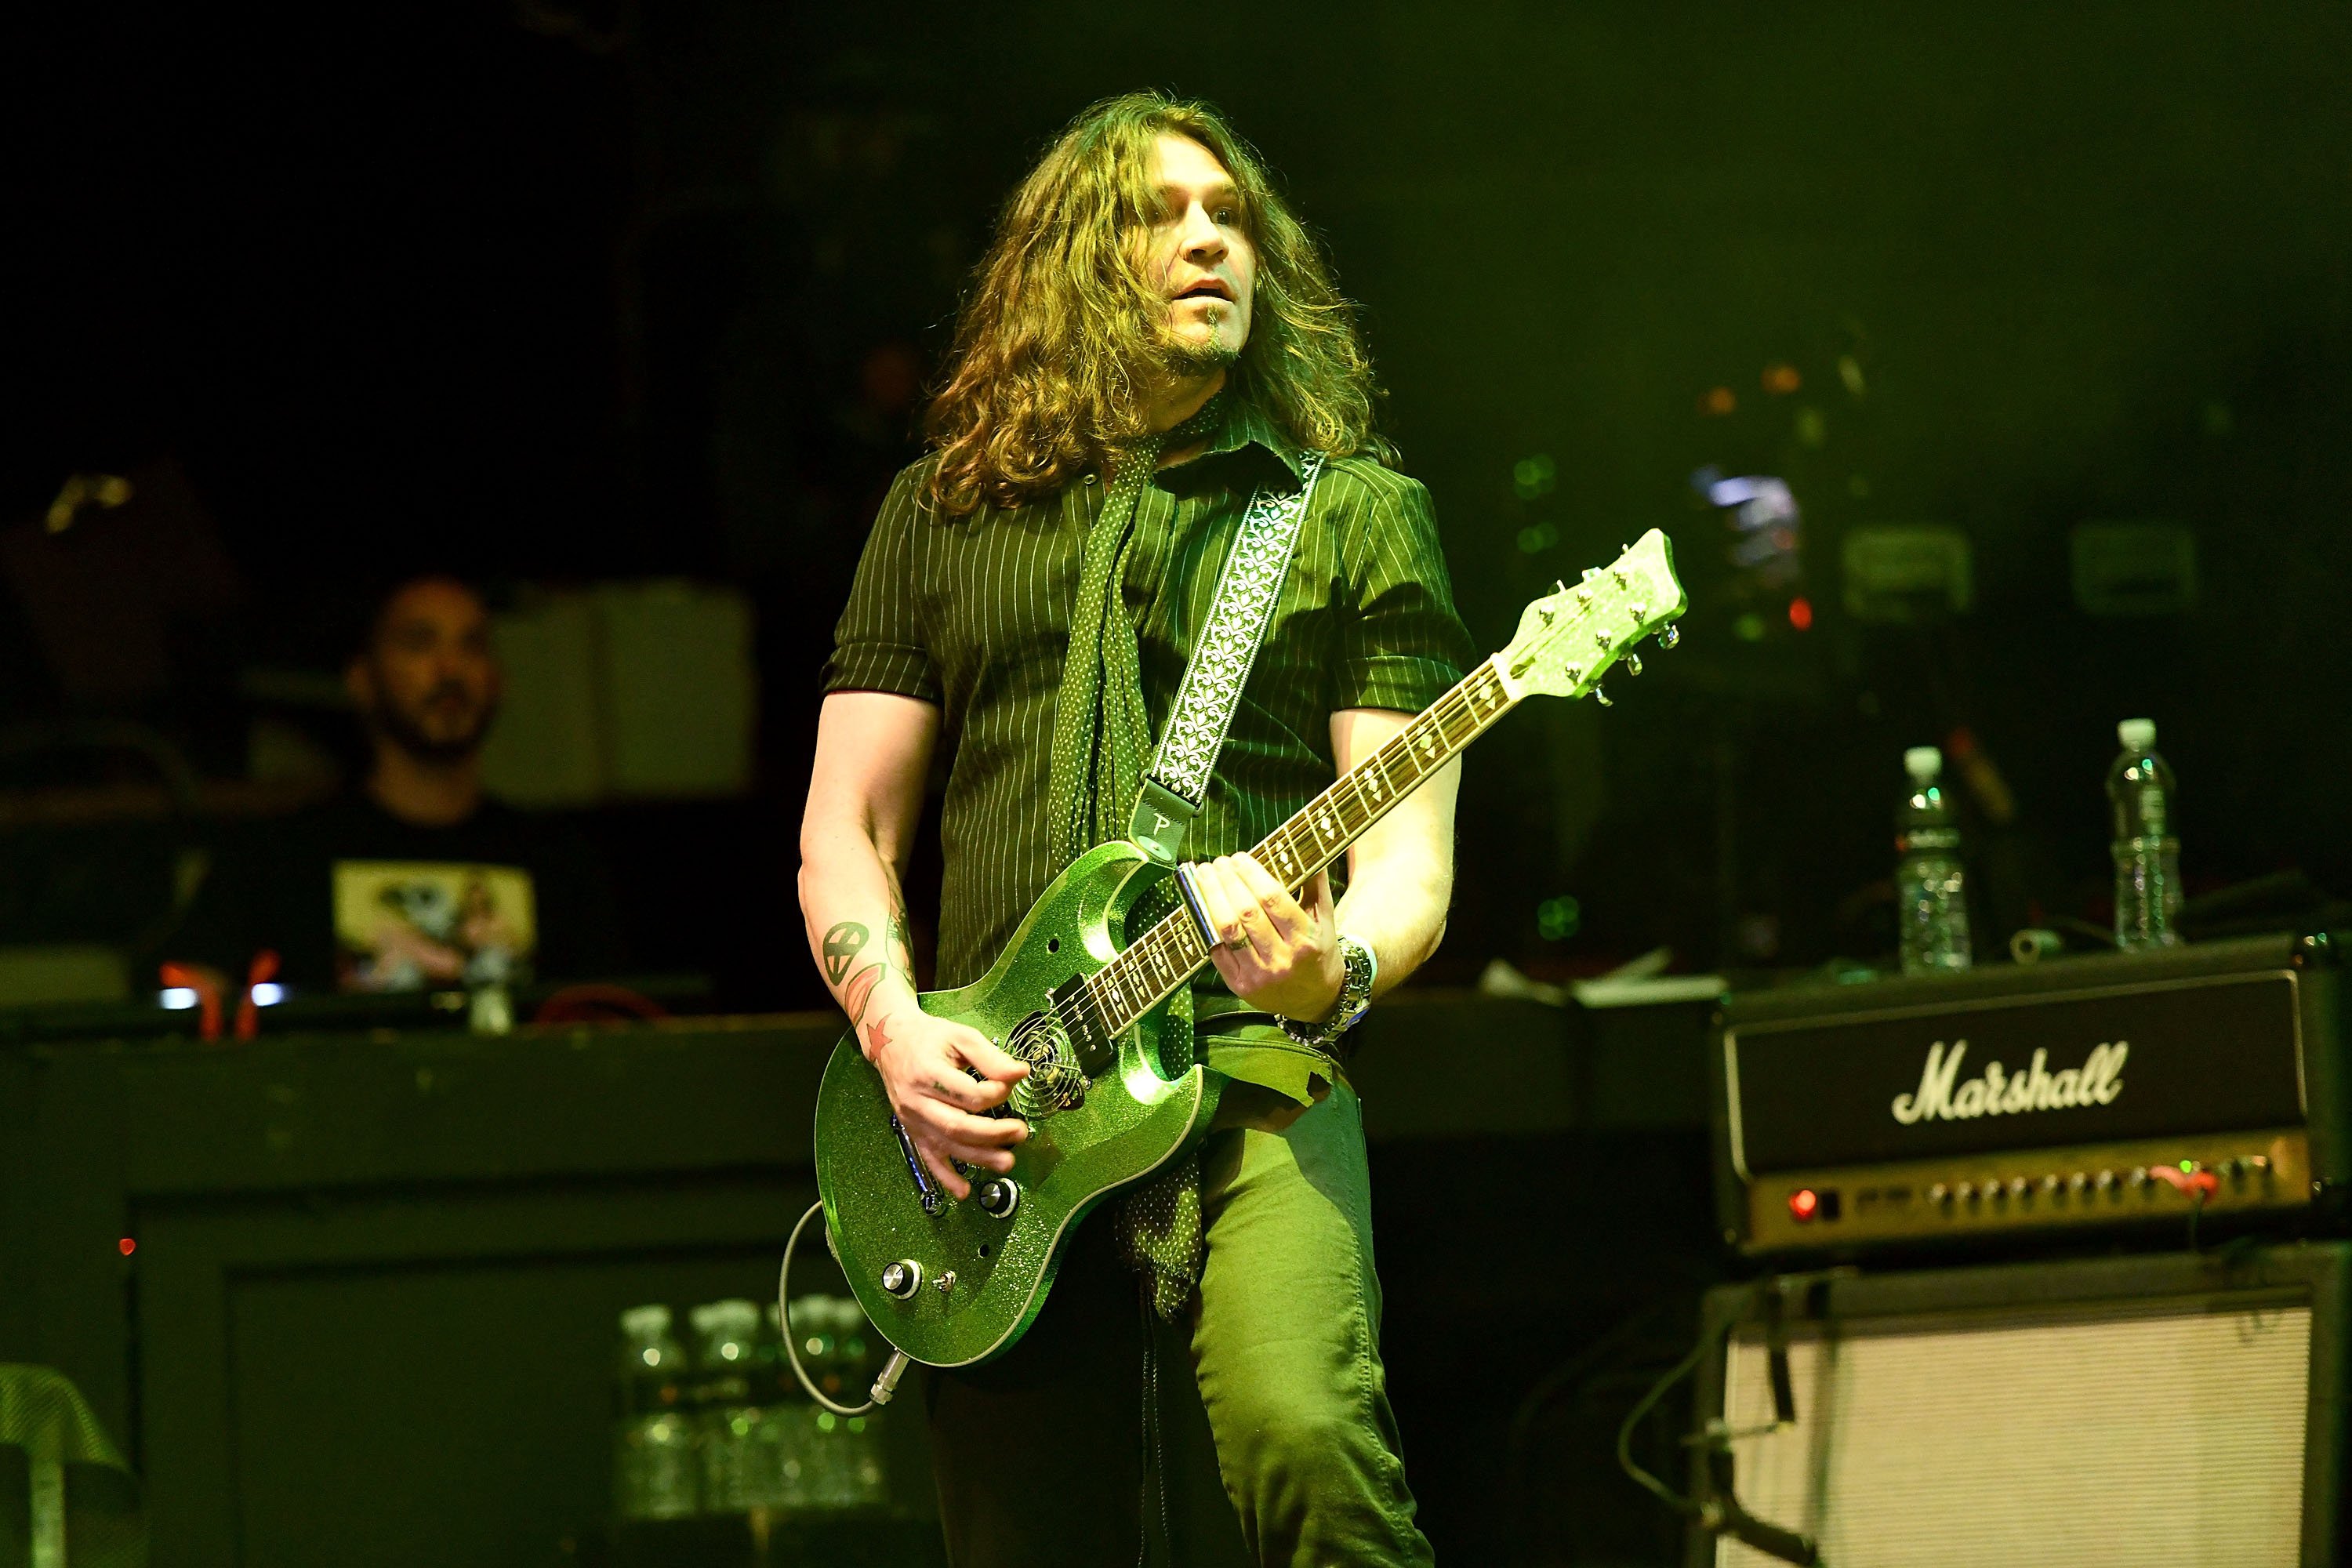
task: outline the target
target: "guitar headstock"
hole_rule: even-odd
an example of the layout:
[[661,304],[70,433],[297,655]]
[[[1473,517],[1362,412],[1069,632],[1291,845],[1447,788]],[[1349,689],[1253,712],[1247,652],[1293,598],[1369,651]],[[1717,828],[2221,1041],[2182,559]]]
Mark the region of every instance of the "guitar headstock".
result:
[[[1496,659],[1512,698],[1540,694],[1574,698],[1597,691],[1602,677],[1619,661],[1630,658],[1635,643],[1655,632],[1663,647],[1672,647],[1676,636],[1671,623],[1686,608],[1686,597],[1674,573],[1671,545],[1661,531],[1653,528],[1607,568],[1587,570],[1579,584],[1564,585],[1528,605],[1513,640]],[[1629,667],[1638,674],[1637,658]]]

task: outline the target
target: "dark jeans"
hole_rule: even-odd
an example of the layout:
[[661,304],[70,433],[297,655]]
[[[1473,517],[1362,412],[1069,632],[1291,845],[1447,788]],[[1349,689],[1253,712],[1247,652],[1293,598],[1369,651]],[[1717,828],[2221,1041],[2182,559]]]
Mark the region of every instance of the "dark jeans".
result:
[[1215,1132],[1202,1151],[1207,1263],[1191,1324],[1166,1325],[1141,1307],[1134,1277],[1117,1257],[1106,1212],[1080,1226],[1041,1318],[1010,1354],[978,1369],[930,1374],[926,1389],[950,1559],[956,1568],[1105,1568],[1138,1562],[1206,1568],[1255,1563],[1286,1568],[1420,1568],[1433,1560],[1407,1489],[1378,1350],[1380,1294],[1372,1266],[1368,1177],[1358,1101],[1344,1083],[1305,1114]]

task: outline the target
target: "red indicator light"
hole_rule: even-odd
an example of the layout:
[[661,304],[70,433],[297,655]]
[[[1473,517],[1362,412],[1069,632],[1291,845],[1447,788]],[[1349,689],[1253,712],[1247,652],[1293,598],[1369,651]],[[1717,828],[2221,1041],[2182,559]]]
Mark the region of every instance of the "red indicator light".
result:
[[1793,628],[1801,632],[1809,630],[1813,622],[1813,611],[1809,599],[1801,596],[1792,599],[1788,605],[1788,618]]
[[126,1236],[118,1239],[118,1249],[121,1255],[127,1258],[136,1252],[137,1245],[135,1238]]
[[1790,1210],[1793,1217],[1800,1222],[1807,1222],[1814,1219],[1820,1205],[1819,1195],[1812,1189],[1800,1189],[1790,1195],[1788,1202]]

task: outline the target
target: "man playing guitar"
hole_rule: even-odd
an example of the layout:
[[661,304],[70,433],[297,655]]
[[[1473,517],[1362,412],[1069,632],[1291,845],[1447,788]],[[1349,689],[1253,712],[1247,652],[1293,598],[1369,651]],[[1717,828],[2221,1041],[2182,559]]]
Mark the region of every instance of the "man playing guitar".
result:
[[803,836],[799,891],[814,952],[921,1163],[958,1199],[971,1171],[1005,1172],[1028,1128],[998,1110],[1028,1069],[975,1031],[918,1006],[900,887],[939,743],[947,745],[938,984],[964,985],[986,970],[1054,872],[1093,842],[1122,836],[1138,772],[1175,699],[1231,542],[1255,494],[1311,487],[1296,547],[1208,794],[1182,844],[1203,914],[1223,943],[1189,997],[1198,1053],[1230,1082],[1201,1155],[1108,1204],[1077,1228],[1045,1309],[1016,1347],[986,1365],[930,1373],[925,1394],[949,1550],[954,1563],[1096,1567],[1135,1560],[1345,1564],[1427,1563],[1384,1390],[1360,1112],[1339,1054],[1348,1025],[1434,951],[1450,899],[1456,763],[1401,803],[1349,852],[1342,897],[1318,874],[1297,899],[1244,851],[1459,680],[1472,651],[1454,606],[1427,497],[1373,430],[1371,373],[1324,262],[1247,146],[1205,106],[1140,93],[1100,103],[1072,124],[1013,194],[962,310],[951,369],[928,416],[931,452],[898,477],[873,529],[831,662]]

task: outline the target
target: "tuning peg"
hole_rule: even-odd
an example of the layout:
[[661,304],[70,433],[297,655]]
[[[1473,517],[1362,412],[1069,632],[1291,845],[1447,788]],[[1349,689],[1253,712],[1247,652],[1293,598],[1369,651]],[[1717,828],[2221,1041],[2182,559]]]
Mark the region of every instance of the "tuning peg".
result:
[[1678,626],[1669,624],[1659,631],[1656,639],[1659,647],[1664,649],[1671,650],[1676,647],[1681,636]]
[[1638,655],[1628,654],[1622,662],[1630,677],[1639,677],[1643,672],[1643,664]]
[[1601,707],[1612,707],[1613,703],[1601,687],[1596,685],[1592,689],[1592,696]]
[[1555,581],[1553,592],[1557,594],[1563,594],[1567,592],[1564,580],[1557,579]]

